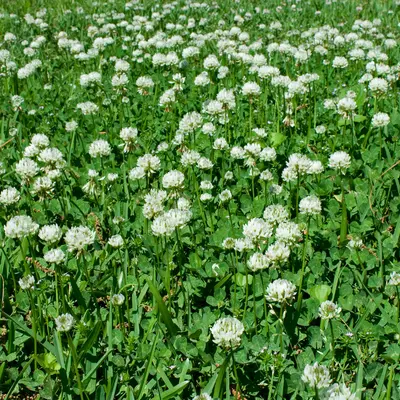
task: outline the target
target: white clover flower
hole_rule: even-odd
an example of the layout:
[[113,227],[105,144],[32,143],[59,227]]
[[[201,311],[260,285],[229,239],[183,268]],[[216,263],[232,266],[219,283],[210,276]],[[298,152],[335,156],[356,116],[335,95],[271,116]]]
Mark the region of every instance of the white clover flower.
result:
[[259,85],[257,83],[253,82],[247,82],[243,85],[242,90],[242,94],[246,96],[259,96],[261,93],[261,89]]
[[163,176],[162,180],[162,184],[164,188],[169,189],[174,189],[183,188],[183,185],[185,177],[183,173],[177,170],[171,170]]
[[307,174],[314,175],[322,173],[324,170],[324,168],[322,162],[318,160],[314,161],[311,161],[311,162],[307,171]]
[[32,193],[34,194],[38,194],[40,198],[44,198],[52,194],[53,192],[54,186],[54,182],[47,176],[43,176],[45,177],[40,177],[35,180],[33,184],[33,188]]
[[66,163],[63,157],[63,154],[59,149],[55,148],[46,148],[39,153],[38,159],[52,169],[57,169],[62,168],[64,167]]
[[331,381],[329,371],[326,367],[315,362],[313,365],[306,365],[303,374],[301,378],[304,382],[313,388],[320,389],[328,387]]
[[62,332],[66,332],[72,329],[73,326],[75,322],[73,317],[71,314],[67,313],[66,314],[62,314],[56,318],[55,317],[55,322],[57,331]]
[[56,224],[52,224],[54,225],[46,225],[42,227],[39,231],[38,235],[40,239],[41,239],[48,244],[54,244],[58,242],[61,239],[62,235],[62,231],[60,227]]
[[201,181],[200,185],[200,189],[205,190],[211,190],[213,188],[213,184],[209,181]]
[[197,161],[197,166],[199,169],[206,170],[210,169],[213,167],[213,163],[208,158],[204,157],[200,157]]
[[331,301],[327,300],[322,303],[321,304],[319,308],[319,315],[323,320],[327,320],[340,317],[339,316],[341,311],[341,309],[338,305]]
[[91,115],[96,113],[99,111],[99,107],[95,104],[93,102],[87,101],[89,102],[81,103],[77,104],[77,108],[80,109],[83,115]]
[[43,258],[50,264],[54,264],[58,265],[62,263],[66,260],[66,256],[63,250],[59,248],[54,249],[50,250],[49,251],[45,253]]
[[119,88],[124,87],[128,84],[129,80],[128,76],[124,73],[120,74],[118,74],[113,76],[111,81],[111,85],[116,88]]
[[244,146],[244,148],[247,157],[258,157],[261,152],[261,145],[258,143],[249,143]]
[[373,127],[382,127],[387,126],[390,122],[390,117],[388,114],[379,112],[374,115],[371,122]]
[[276,151],[275,149],[270,147],[265,147],[267,148],[262,149],[260,153],[259,152],[259,157],[261,161],[269,161],[267,162],[274,161],[276,158]]
[[154,82],[151,77],[147,76],[141,76],[143,77],[139,77],[136,81],[136,85],[138,88],[138,92],[143,95],[146,95],[150,89],[154,87]]
[[249,239],[253,241],[257,241],[271,237],[272,233],[272,225],[268,223],[263,219],[259,218],[253,218],[246,223],[243,227],[243,235]]
[[227,180],[228,181],[233,179],[234,177],[233,172],[231,171],[227,171],[224,176],[224,180]]
[[88,74],[82,74],[80,77],[80,85],[83,87],[89,87],[101,83],[101,74],[97,72],[91,72]]
[[302,235],[301,231],[299,227],[296,223],[289,221],[283,221],[277,226],[275,234],[276,239],[281,242],[287,244],[285,245],[291,246],[295,245],[301,239]]
[[200,195],[200,200],[203,202],[207,202],[213,199],[213,196],[211,194],[207,193],[204,193]]
[[40,153],[40,149],[36,146],[32,144],[29,144],[24,150],[24,154],[23,152],[24,157],[31,158],[35,157]]
[[207,85],[211,82],[207,72],[204,71],[195,77],[194,81],[194,85],[203,87]]
[[321,202],[318,197],[317,197],[313,195],[303,198],[299,203],[299,210],[301,214],[304,214],[309,216],[316,215],[320,214],[322,210],[321,203]]
[[259,178],[260,180],[268,182],[273,180],[273,176],[271,172],[269,170],[265,170],[260,173]]
[[244,159],[246,155],[246,153],[244,149],[242,147],[238,146],[233,146],[235,147],[232,147],[230,154],[233,159]]
[[219,195],[219,199],[220,197],[221,202],[226,202],[232,199],[232,194],[230,190],[228,189],[224,189]]
[[17,174],[21,176],[21,178],[28,180],[29,179],[33,177],[39,172],[39,168],[37,163],[29,158],[23,158],[16,164],[15,169]]
[[111,298],[111,303],[115,306],[120,306],[124,303],[125,299],[125,296],[122,294],[114,294]]
[[184,115],[184,116],[179,123],[179,130],[184,133],[187,134],[193,132],[202,126],[203,119],[201,115],[197,112],[191,112]]
[[77,122],[73,120],[72,121],[66,122],[65,126],[65,130],[68,132],[75,132],[78,127],[79,126]]
[[31,142],[32,144],[40,149],[42,149],[49,146],[50,142],[48,137],[44,134],[36,134],[31,138]]
[[100,157],[106,157],[110,155],[111,153],[111,147],[109,143],[105,140],[101,139],[93,141],[90,146],[88,151],[91,157],[95,158]]
[[17,203],[20,199],[20,194],[17,189],[13,187],[10,187],[5,189],[0,192],[0,203],[5,206],[8,206]]
[[180,197],[177,202],[177,208],[180,210],[186,211],[190,210],[191,204],[190,200],[187,199],[183,197]]
[[151,189],[149,193],[146,194],[144,198],[145,202],[143,209],[143,214],[147,219],[151,219],[163,212],[164,206],[163,208],[163,203],[167,198],[167,191]]
[[235,348],[239,346],[241,342],[241,337],[244,332],[244,327],[242,323],[237,319],[232,317],[225,317],[227,318],[222,318],[216,321],[212,328],[210,330],[213,336],[213,341],[218,345],[226,349]]
[[35,284],[35,280],[33,276],[32,275],[28,275],[24,277],[19,279],[18,284],[19,284],[21,289],[24,290],[28,290],[33,289]]
[[355,238],[350,239],[347,245],[348,248],[351,249],[361,249],[363,246],[363,242],[361,238],[359,238],[355,237]]
[[356,109],[357,105],[353,98],[348,97],[347,97],[340,99],[337,104],[337,111],[343,118],[347,118],[351,117]]
[[351,393],[351,390],[344,384],[338,385],[340,384],[335,383],[326,389],[326,391],[321,395],[322,400],[354,400],[356,399],[356,395]]
[[315,127],[315,132],[318,134],[322,134],[326,132],[327,130],[325,125],[319,125]]
[[115,64],[115,71],[118,72],[125,72],[129,71],[130,67],[130,63],[124,60],[117,60]]
[[207,56],[203,63],[204,68],[208,70],[210,70],[217,69],[220,65],[220,64],[217,57],[214,55],[212,54]]
[[266,298],[268,301],[282,303],[289,303],[295,298],[296,292],[296,286],[288,280],[282,279],[276,279],[269,284],[266,290]]
[[217,95],[217,100],[221,103],[223,104],[223,108],[226,109],[234,109],[236,105],[235,97],[234,92],[233,90],[226,89],[222,89]]
[[351,158],[349,154],[343,151],[338,151],[330,155],[329,160],[328,166],[344,174],[346,169],[348,169],[351,165]]
[[272,224],[276,225],[289,219],[289,215],[288,211],[281,205],[279,204],[275,204],[269,206],[264,210],[263,217],[266,221]]
[[254,253],[248,260],[247,264],[249,269],[254,272],[265,269],[269,267],[270,263],[269,259],[264,254],[260,253]]
[[146,171],[141,167],[134,167],[129,173],[129,179],[134,180],[136,180],[144,178],[146,175]]
[[343,69],[347,67],[348,66],[348,62],[346,58],[341,56],[336,56],[333,61],[332,63],[332,67],[334,68],[338,68]]
[[204,124],[203,125],[201,129],[203,134],[211,136],[215,133],[216,129],[213,123],[209,122]]
[[254,249],[255,247],[254,242],[250,239],[246,237],[245,238],[241,238],[237,239],[234,240],[234,249],[239,253]]
[[388,281],[388,285],[396,286],[400,286],[400,273],[393,271],[392,273],[391,271],[390,277]]
[[68,230],[65,235],[65,241],[68,247],[68,251],[72,252],[76,251],[81,252],[85,247],[85,246],[93,244],[95,240],[95,232],[86,227],[82,226],[73,227]]
[[371,80],[370,81],[368,86],[372,93],[376,95],[383,94],[387,92],[388,90],[388,82],[386,79],[380,78],[374,78]]
[[4,232],[7,237],[21,239],[25,237],[30,236],[36,233],[39,228],[38,224],[34,222],[30,216],[20,215],[22,216],[16,216],[12,218],[8,221],[4,227]]
[[147,175],[149,175],[156,172],[157,171],[161,168],[161,162],[159,157],[151,154],[146,154],[138,158],[137,162],[137,166],[141,168],[145,171]]
[[268,259],[273,266],[278,266],[283,264],[287,262],[290,256],[290,248],[285,244],[281,242],[277,242],[275,243],[270,245],[267,250],[265,254]]
[[123,246],[124,244],[124,243],[123,239],[121,235],[117,234],[118,235],[114,235],[108,240],[108,244],[112,247],[115,248],[119,248]]
[[202,394],[196,396],[191,400],[213,400],[213,399],[210,395],[206,393],[202,393]]
[[253,128],[253,130],[252,130],[258,137],[263,138],[267,137],[268,135],[268,134],[264,128]]

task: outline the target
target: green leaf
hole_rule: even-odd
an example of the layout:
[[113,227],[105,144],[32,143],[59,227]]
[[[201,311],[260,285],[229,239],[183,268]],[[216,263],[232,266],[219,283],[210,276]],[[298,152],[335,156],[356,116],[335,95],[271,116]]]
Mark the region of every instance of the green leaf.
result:
[[162,319],[166,326],[170,335],[174,337],[177,333],[179,329],[173,321],[170,313],[165,305],[165,304],[158,290],[154,285],[151,280],[147,277],[146,276],[146,280],[148,284],[149,288],[153,295],[156,301],[159,311],[161,314]]
[[309,293],[311,297],[316,299],[321,303],[327,300],[331,292],[331,290],[330,286],[322,284],[323,285],[317,285],[312,287],[308,292]]
[[161,396],[157,396],[153,397],[153,400],[159,400],[159,399],[163,400],[167,400],[179,395],[187,386],[190,382],[191,381],[185,381],[181,383],[180,383],[174,387],[165,391],[162,394],[161,392]]

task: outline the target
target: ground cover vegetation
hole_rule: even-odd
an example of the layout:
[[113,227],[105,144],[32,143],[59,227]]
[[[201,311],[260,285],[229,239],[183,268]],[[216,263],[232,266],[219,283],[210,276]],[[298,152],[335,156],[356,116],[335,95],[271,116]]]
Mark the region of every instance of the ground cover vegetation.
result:
[[21,1],[0,2],[0,306],[0,393],[6,398],[129,400],[162,399],[254,399],[387,400],[400,398],[399,266],[400,206],[399,148],[400,1],[170,1]]

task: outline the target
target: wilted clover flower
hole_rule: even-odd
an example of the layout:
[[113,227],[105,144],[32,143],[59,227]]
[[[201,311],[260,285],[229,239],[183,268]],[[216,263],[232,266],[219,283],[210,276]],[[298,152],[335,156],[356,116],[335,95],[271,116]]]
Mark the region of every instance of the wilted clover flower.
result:
[[210,329],[214,339],[213,338],[214,343],[226,349],[238,347],[241,341],[241,337],[244,331],[244,327],[242,323],[237,319],[232,317],[225,317],[227,318],[222,318],[216,321],[212,328]]
[[26,277],[20,278],[18,282],[22,290],[26,290],[33,289],[35,282],[35,280],[33,276],[31,275],[27,275]]
[[124,303],[125,299],[125,296],[122,294],[116,294],[111,297],[111,303],[115,306],[120,306]]
[[4,227],[4,231],[6,236],[12,238],[16,238],[21,239],[36,233],[39,228],[38,224],[34,222],[30,216],[20,215],[22,216],[16,216],[10,219]]
[[300,201],[299,206],[299,210],[301,214],[304,214],[309,216],[316,215],[320,214],[322,209],[320,200],[316,196],[312,195],[304,198]]
[[399,286],[400,284],[400,274],[394,271],[392,273],[391,271],[390,277],[388,281],[388,285],[397,286]]
[[303,374],[301,378],[304,382],[314,388],[320,389],[328,387],[330,383],[330,376],[328,368],[315,362],[313,365],[306,365]]
[[321,304],[319,308],[319,315],[323,320],[327,320],[339,317],[340,311],[341,313],[341,308],[336,304],[333,302],[328,300],[321,303]]
[[350,168],[351,162],[351,158],[349,154],[343,151],[338,151],[330,155],[328,166],[329,165],[330,168],[337,170],[342,173],[344,174],[346,169]]
[[290,303],[294,299],[296,292],[296,286],[288,280],[282,279],[276,279],[267,286],[266,293],[267,291],[266,298],[268,301],[282,303]]
[[74,319],[71,314],[67,313],[66,314],[62,314],[56,318],[55,317],[56,329],[60,332],[66,332],[72,329],[72,328],[74,324]]

